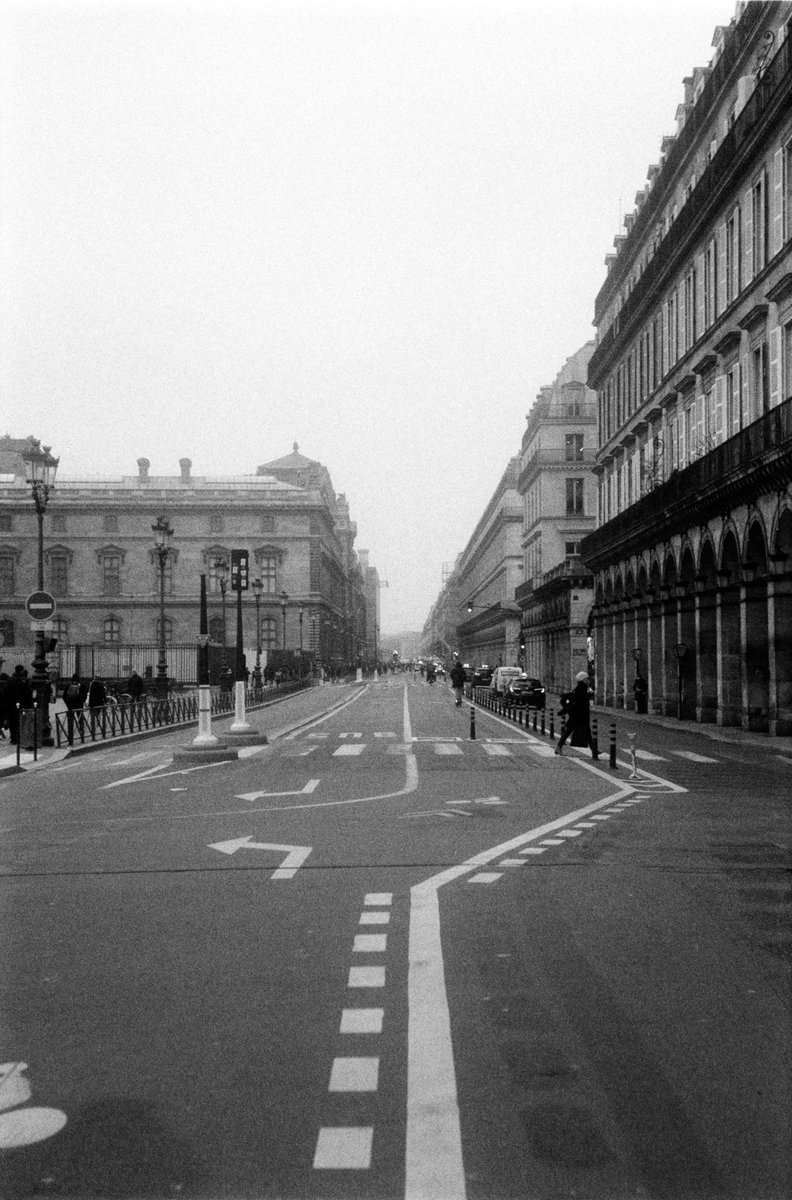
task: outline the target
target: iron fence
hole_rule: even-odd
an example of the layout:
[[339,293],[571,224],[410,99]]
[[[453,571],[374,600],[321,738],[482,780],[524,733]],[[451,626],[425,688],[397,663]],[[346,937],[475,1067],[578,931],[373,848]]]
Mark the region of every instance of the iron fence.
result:
[[[68,710],[56,713],[54,725],[55,742],[58,747],[80,743],[103,741],[130,734],[175,727],[198,722],[199,695],[196,691],[167,698],[117,702],[113,700],[99,707]],[[246,711],[270,703],[275,699],[311,687],[311,680],[298,680],[282,684],[246,690]],[[235,693],[212,689],[211,714],[219,716],[235,711]]]

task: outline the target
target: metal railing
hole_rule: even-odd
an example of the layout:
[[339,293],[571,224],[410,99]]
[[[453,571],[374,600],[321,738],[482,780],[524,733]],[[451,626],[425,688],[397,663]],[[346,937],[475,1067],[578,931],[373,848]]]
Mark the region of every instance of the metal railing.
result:
[[[199,699],[197,691],[164,699],[148,699],[118,703],[112,701],[99,707],[77,709],[58,712],[55,717],[54,730],[56,746],[73,745],[77,740],[80,744],[109,740],[131,734],[177,727],[197,722]],[[311,681],[299,680],[258,689],[246,689],[246,711],[262,706],[311,686]],[[213,690],[211,700],[212,715],[221,716],[235,711],[235,692]]]

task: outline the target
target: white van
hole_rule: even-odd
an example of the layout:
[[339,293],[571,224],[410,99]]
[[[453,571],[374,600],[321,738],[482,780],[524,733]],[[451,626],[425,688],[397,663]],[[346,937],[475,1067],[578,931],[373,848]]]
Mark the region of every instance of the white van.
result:
[[514,679],[521,678],[522,672],[519,667],[498,666],[494,671],[490,687],[495,694],[505,694],[510,682]]

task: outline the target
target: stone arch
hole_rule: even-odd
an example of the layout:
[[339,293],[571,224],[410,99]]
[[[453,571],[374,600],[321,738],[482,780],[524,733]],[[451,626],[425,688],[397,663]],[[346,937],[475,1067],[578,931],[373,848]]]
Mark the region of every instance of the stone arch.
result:
[[786,557],[787,561],[783,566],[788,570],[788,565],[792,565],[792,510],[786,504],[777,515],[774,532],[771,541],[774,555]]
[[765,576],[768,572],[768,557],[766,532],[761,515],[756,515],[751,521],[746,533],[744,556],[744,561],[755,565],[757,576]]

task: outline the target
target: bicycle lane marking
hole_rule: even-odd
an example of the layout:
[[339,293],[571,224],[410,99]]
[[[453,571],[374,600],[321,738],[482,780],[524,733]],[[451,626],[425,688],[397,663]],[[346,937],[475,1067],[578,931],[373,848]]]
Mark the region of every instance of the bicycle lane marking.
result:
[[[653,777],[636,783],[625,781],[610,795],[481,852],[411,888],[408,960],[408,1048],[405,1200],[466,1200],[460,1121],[448,999],[446,991],[440,922],[439,889],[501,856],[573,824],[588,816],[644,790],[640,784],[665,784],[669,794],[687,791],[678,785]],[[612,782],[595,764],[574,759],[570,760]]]

